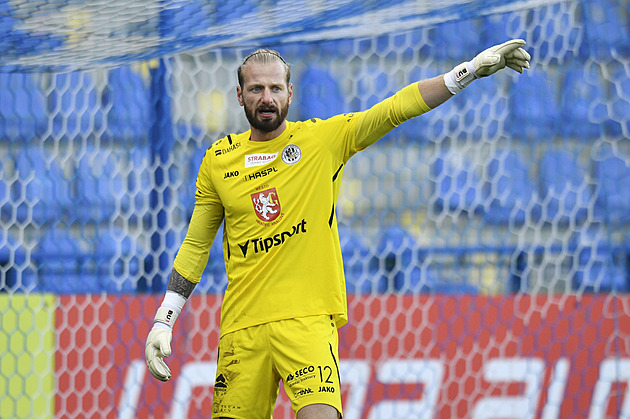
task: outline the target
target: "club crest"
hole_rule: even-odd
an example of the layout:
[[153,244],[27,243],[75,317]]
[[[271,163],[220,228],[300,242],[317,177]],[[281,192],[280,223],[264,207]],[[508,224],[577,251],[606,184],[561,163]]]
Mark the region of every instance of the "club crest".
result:
[[281,207],[276,188],[270,188],[270,189],[259,191],[251,195],[252,202],[257,216],[262,222],[270,222],[275,220],[280,214]]
[[283,150],[281,154],[283,162],[290,165],[297,164],[295,163],[299,162],[302,156],[302,150],[296,145],[292,144],[286,146]]

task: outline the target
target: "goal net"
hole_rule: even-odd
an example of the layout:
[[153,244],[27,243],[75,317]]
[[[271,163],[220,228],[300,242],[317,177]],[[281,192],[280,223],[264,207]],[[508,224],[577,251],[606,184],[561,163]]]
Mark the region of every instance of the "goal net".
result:
[[[288,119],[299,120],[364,110],[412,82],[442,74],[486,48],[512,38],[525,38],[533,67],[521,75],[508,70],[475,82],[441,107],[405,123],[350,161],[344,171],[337,211],[346,275],[350,324],[340,329],[340,364],[345,418],[493,418],[630,417],[630,4],[628,0],[363,1],[155,0],[123,1],[13,0],[0,3],[0,406],[0,418],[164,417],[181,418],[208,417],[211,411],[222,291],[227,286],[219,233],[206,270],[175,329],[171,382],[162,384],[150,377],[144,364],[144,343],[194,206],[195,180],[204,151],[216,140],[250,127],[236,99],[236,69],[246,55],[258,47],[276,48],[291,65],[294,96]],[[293,418],[289,400],[281,390],[274,418]]]

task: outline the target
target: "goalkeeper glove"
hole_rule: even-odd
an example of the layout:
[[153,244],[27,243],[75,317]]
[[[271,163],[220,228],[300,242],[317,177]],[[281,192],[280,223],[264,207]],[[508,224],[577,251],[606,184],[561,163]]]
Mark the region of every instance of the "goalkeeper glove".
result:
[[529,60],[532,58],[522,47],[526,42],[521,39],[513,39],[502,44],[491,47],[478,54],[472,61],[461,63],[452,70],[444,75],[444,80],[447,87],[452,94],[456,94],[473,81],[474,79],[488,76],[507,66],[517,72],[522,73],[524,68],[530,68]]
[[157,379],[161,381],[168,381],[172,374],[169,368],[165,363],[163,358],[169,357],[171,354],[172,328],[187,299],[181,295],[171,291],[167,291],[163,301],[155,316],[153,328],[149,332],[145,346],[145,356],[148,368],[151,374]]

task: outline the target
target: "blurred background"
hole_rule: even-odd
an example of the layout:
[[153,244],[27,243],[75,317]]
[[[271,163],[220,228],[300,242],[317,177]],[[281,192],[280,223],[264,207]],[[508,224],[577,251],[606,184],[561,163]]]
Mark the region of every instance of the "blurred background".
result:
[[[630,113],[628,4],[621,2],[551,2],[470,4],[349,2],[341,8],[322,3],[248,1],[126,2],[4,1],[2,7],[0,81],[2,96],[0,106],[1,216],[0,289],[5,292],[49,291],[62,293],[163,292],[194,203],[195,179],[204,151],[214,140],[249,128],[235,96],[236,69],[245,55],[261,45],[279,50],[292,65],[295,100],[288,119],[298,120],[366,109],[411,82],[438,75],[492,45],[510,38],[524,38],[532,58],[532,68],[522,76],[508,71],[479,82],[437,110],[405,123],[376,145],[352,159],[346,170],[338,211],[347,264],[350,292],[415,292],[464,283],[472,293],[622,291],[629,290],[630,152]],[[219,247],[213,252],[200,292],[214,292],[225,286]]]
[[[438,109],[407,122],[347,163],[337,209],[348,290],[350,296],[406,295],[557,296],[581,298],[586,295],[616,296],[630,291],[630,3],[626,0],[543,1],[396,1],[144,0],[134,1],[4,0],[0,1],[0,288],[8,299],[37,294],[60,296],[162,295],[176,254],[185,234],[194,203],[195,181],[204,151],[219,138],[249,128],[236,96],[236,69],[246,55],[260,46],[277,49],[291,65],[295,93],[288,119],[299,120],[364,110],[416,80],[440,75],[484,49],[512,38],[525,38],[532,65],[522,76],[509,70],[478,81]],[[196,295],[220,295],[227,285],[219,233]],[[54,309],[69,311],[55,299]]]

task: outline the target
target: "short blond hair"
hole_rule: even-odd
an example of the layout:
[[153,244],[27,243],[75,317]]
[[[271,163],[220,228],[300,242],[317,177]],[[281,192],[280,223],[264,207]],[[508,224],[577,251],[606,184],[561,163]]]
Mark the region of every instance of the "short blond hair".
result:
[[243,81],[242,70],[245,65],[250,61],[264,64],[268,64],[274,61],[279,61],[285,66],[286,70],[286,83],[288,86],[290,82],[291,72],[291,67],[277,51],[269,49],[258,49],[247,56],[237,70],[238,82],[241,87],[243,86]]

